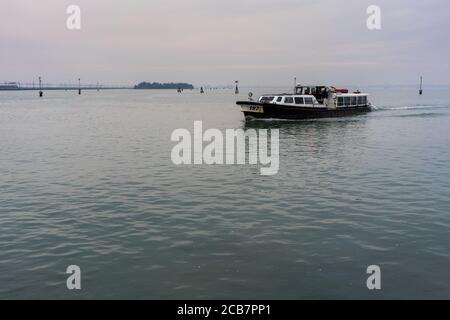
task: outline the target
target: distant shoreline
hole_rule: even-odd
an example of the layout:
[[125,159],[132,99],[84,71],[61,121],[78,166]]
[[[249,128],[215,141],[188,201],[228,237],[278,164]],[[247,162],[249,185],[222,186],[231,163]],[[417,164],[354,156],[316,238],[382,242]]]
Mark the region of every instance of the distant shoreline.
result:
[[102,87],[98,88],[88,87],[79,87],[81,88],[76,87],[76,88],[72,87],[68,88],[64,87],[42,87],[41,89],[37,88],[29,88],[21,87],[19,88],[0,88],[0,91],[37,91],[41,90],[46,91],[72,91],[81,89],[82,90],[108,90],[129,89],[135,89],[132,87]]
[[194,85],[187,83],[166,83],[152,82],[154,83],[146,82],[142,82],[137,85],[134,86],[134,89],[183,89],[190,90],[194,89]]
[[66,90],[64,91],[73,90],[104,90],[127,89],[136,89],[140,90],[145,89],[153,89],[186,90],[192,90],[195,88],[194,85],[187,83],[163,83],[155,82],[151,83],[147,82],[142,82],[138,84],[133,86],[111,86],[93,85],[91,84],[82,86],[74,85],[64,85],[58,84],[52,85],[46,84],[39,88],[39,86],[35,84],[29,84],[21,85],[18,83],[5,83],[5,85],[0,85],[0,91],[30,91],[43,90],[47,91],[52,90]]

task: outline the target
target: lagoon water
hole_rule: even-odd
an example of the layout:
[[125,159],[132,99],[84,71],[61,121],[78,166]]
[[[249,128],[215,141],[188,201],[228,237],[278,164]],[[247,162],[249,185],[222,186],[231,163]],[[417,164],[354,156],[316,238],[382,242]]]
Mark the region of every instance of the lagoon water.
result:
[[[421,97],[414,87],[365,87],[378,110],[369,114],[347,118],[300,121],[259,121],[246,124],[235,102],[237,98],[231,90],[208,91],[203,95],[193,92],[119,90],[115,91],[85,91],[80,97],[73,91],[47,91],[41,100],[35,92],[0,92],[0,298],[136,299],[239,299],[426,298],[450,299],[450,89],[445,87],[429,87]],[[257,165],[175,166],[169,155],[175,143],[170,141],[171,132],[179,127],[192,130],[194,120],[202,120],[204,128],[280,128],[280,170],[276,176],[261,176]],[[82,290],[69,292],[66,287],[66,267],[75,264],[82,269]],[[368,265],[380,265],[382,272],[382,290],[370,292],[366,286]],[[256,95],[272,89],[252,89]],[[246,99],[247,89],[242,89],[241,99]]]

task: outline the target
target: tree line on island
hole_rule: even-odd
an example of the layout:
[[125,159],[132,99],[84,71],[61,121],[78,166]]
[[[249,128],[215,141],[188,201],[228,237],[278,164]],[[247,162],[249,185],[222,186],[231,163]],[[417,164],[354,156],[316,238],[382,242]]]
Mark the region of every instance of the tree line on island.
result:
[[146,82],[142,82],[134,86],[134,89],[184,89],[188,90],[190,89],[194,89],[194,85],[187,83],[166,83],[152,82],[154,83]]

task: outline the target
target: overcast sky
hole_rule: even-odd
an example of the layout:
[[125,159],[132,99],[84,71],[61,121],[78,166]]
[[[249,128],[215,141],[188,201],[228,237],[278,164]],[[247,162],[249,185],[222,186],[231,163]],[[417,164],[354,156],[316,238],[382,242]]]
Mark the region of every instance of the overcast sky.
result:
[[[427,83],[450,85],[450,1],[444,0],[412,1],[394,0],[197,0],[2,0],[0,11],[0,81],[31,82],[41,75],[46,82],[75,82],[79,76],[85,83],[132,84],[140,81],[189,82],[197,85],[212,84],[233,84],[234,80],[240,80],[241,85],[290,85],[294,76],[302,83],[371,84],[415,84],[422,73]],[[71,31],[66,28],[66,9],[71,3],[81,7],[81,31]],[[371,3],[381,7],[382,29],[374,32],[366,28],[367,8]]]

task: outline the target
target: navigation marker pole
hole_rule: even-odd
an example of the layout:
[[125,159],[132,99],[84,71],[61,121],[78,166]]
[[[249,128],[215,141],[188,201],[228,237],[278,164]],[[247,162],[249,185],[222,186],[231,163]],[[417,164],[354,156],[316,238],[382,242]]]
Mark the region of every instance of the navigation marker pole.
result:
[[235,94],[239,94],[238,81],[235,81],[236,86],[235,90]]
[[78,94],[81,95],[81,88],[80,77],[78,80],[79,87],[78,85]]
[[419,95],[422,95],[423,93],[422,85],[423,83],[423,79],[421,75],[420,80],[420,84]]
[[39,97],[43,97],[42,84],[41,78],[39,75]]

